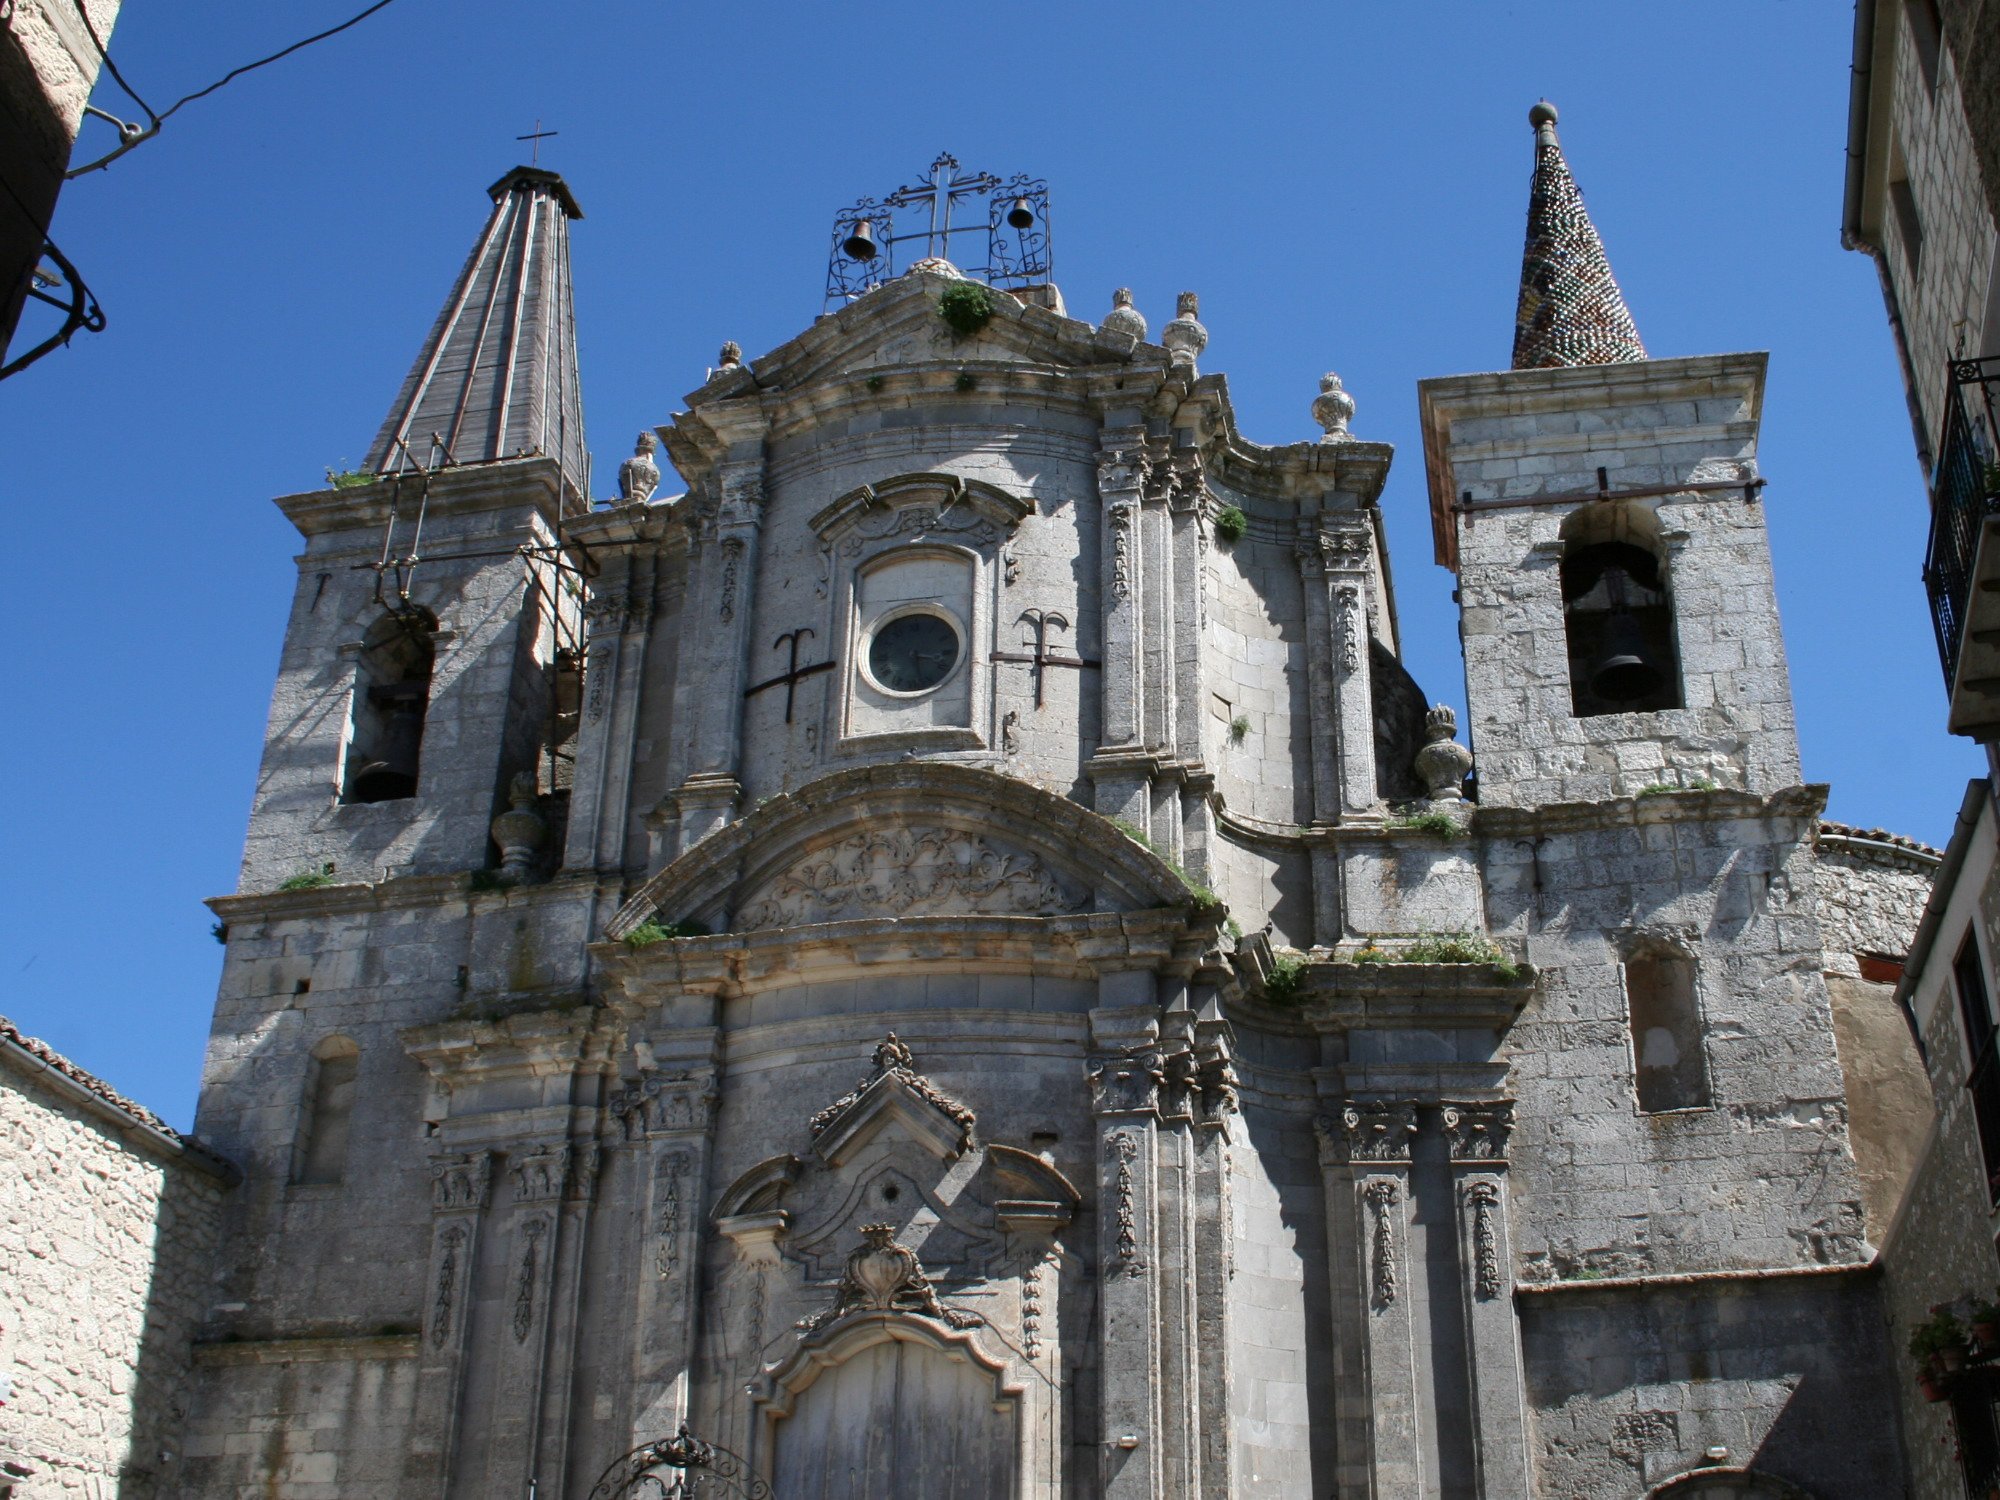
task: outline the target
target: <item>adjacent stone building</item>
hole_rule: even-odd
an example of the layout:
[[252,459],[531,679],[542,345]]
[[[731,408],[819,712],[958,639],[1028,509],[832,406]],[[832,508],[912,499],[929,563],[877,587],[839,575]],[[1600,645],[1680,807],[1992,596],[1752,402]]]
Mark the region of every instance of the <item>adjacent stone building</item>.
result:
[[[1647,360],[1543,107],[1512,371],[1427,380],[1419,390],[1436,558],[1459,583],[1471,750],[1404,668],[1379,502],[1392,450],[1353,435],[1354,401],[1327,376],[1308,439],[1266,445],[1242,433],[1191,293],[1157,335],[1122,293],[1099,324],[1075,319],[1031,253],[973,280],[932,252],[892,275],[893,223],[878,203],[841,220],[830,314],[756,360],[734,348],[621,470],[618,502],[590,504],[569,297],[570,190],[550,172],[513,171],[357,482],[279,501],[305,538],[238,893],[215,900],[228,940],[197,1130],[245,1171],[225,1202],[174,1494],[610,1497],[648,1472],[797,1497],[1866,1497],[1898,1494],[1905,1474],[1872,1233],[1898,1196],[1925,1099],[1886,976],[1906,954],[1935,853],[1819,821],[1826,789],[1802,783],[1765,532],[1761,354]],[[1046,223],[1037,185],[992,182],[992,232]],[[660,495],[659,445],[687,489]]]
[[12,0],[0,13],[0,176],[10,199],[0,217],[0,370],[34,356],[10,347],[27,298],[33,293],[74,314],[76,322],[59,325],[67,333],[101,319],[78,271],[48,239],[48,231],[84,116],[122,0]]
[[59,1054],[0,1018],[0,1495],[23,1497],[152,1497],[176,1492],[181,1425],[187,1413],[191,1339],[208,1307],[222,1196],[235,1177],[232,1168]]
[[[1875,261],[1901,365],[1932,521],[1923,573],[1947,691],[1946,726],[1981,743],[1992,771],[2000,732],[2000,338],[2000,9],[1990,0],[1858,0],[1842,238]],[[1934,1118],[1914,1140],[1913,1174],[1880,1243],[1914,1495],[1985,1497],[2000,1480],[2000,1378],[1985,1361],[1925,1390],[1918,1378],[1938,1361],[1907,1351],[1910,1336],[1941,1313],[1965,1325],[1978,1305],[1999,1297],[2000,1049],[1994,1041],[2000,932],[1990,913],[2000,907],[1989,775],[1970,788],[1894,996],[1922,1048]]]

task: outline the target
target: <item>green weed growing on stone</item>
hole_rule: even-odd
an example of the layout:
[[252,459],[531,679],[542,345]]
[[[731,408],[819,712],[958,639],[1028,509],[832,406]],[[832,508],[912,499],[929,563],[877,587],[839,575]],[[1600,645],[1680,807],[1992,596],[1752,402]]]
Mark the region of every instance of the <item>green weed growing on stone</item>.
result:
[[1241,745],[1246,739],[1251,727],[1251,722],[1247,715],[1238,714],[1229,723],[1229,737],[1232,744]]
[[325,471],[328,484],[335,489],[347,489],[363,487],[371,485],[377,481],[378,476],[373,473],[345,467],[346,460],[341,460],[343,467],[338,470],[329,466]]
[[691,920],[681,920],[663,924],[656,917],[650,917],[624,936],[623,940],[628,947],[638,949],[671,939],[707,936],[710,930],[702,923]]
[[991,290],[976,282],[962,281],[953,284],[940,295],[937,311],[954,333],[962,337],[976,334],[985,326],[995,312],[995,304]]
[[1240,540],[1247,530],[1247,519],[1244,512],[1238,507],[1232,505],[1222,507],[1216,511],[1213,520],[1215,532],[1223,540],[1232,544]]
[[1264,982],[1264,996],[1269,1003],[1280,1005],[1295,1004],[1301,999],[1307,960],[1304,954],[1283,950],[1274,954],[1273,965]]
[[1388,819],[1385,826],[1392,830],[1422,833],[1435,836],[1448,837],[1458,834],[1461,830],[1457,821],[1448,813],[1428,810]]
[[335,864],[328,862],[318,871],[302,871],[283,880],[277,888],[281,893],[322,888],[334,885]]
[[1501,947],[1484,937],[1468,931],[1437,934],[1423,934],[1402,947],[1386,948],[1371,942],[1349,954],[1337,957],[1337,961],[1365,964],[1462,964],[1491,966],[1503,982],[1512,982],[1521,976],[1520,968]]

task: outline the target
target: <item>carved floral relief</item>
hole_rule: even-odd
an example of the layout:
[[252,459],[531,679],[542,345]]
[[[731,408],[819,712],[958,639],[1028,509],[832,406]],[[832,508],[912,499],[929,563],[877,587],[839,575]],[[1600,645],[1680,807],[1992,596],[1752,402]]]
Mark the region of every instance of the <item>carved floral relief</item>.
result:
[[1004,915],[1044,914],[1078,909],[1086,899],[1033,854],[1003,850],[980,835],[940,827],[906,826],[853,836],[810,854],[747,901],[734,925],[739,931],[870,917],[977,914]]

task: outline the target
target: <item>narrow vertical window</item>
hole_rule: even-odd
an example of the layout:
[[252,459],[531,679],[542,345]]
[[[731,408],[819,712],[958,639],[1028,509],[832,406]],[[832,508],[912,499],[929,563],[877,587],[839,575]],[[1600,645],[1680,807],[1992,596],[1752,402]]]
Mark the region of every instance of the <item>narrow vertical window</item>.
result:
[[325,1038],[315,1046],[307,1073],[300,1129],[294,1153],[294,1181],[300,1184],[335,1184],[343,1180],[358,1071],[358,1048],[352,1040],[338,1035]]
[[1942,15],[1935,0],[1908,0],[1905,9],[1918,62],[1928,91],[1934,95],[1938,86],[1943,35]]
[[1564,521],[1560,574],[1573,713],[1578,717],[1682,707],[1673,610],[1655,516],[1642,505],[1600,500],[1577,509]]
[[353,703],[352,724],[343,778],[342,801],[369,803],[412,798],[416,793],[421,746],[435,657],[435,620],[420,611],[383,617],[369,631],[362,646]]
[[2000,1046],[1996,1046],[1995,1025],[1985,967],[1976,935],[1968,930],[1953,961],[1952,974],[1965,1039],[1968,1073],[1965,1085],[1971,1097],[1988,1182],[1989,1194],[2000,1195]]
[[1709,1107],[1711,1102],[1693,961],[1687,957],[1646,955],[1630,958],[1623,967],[1639,1110],[1650,1113]]

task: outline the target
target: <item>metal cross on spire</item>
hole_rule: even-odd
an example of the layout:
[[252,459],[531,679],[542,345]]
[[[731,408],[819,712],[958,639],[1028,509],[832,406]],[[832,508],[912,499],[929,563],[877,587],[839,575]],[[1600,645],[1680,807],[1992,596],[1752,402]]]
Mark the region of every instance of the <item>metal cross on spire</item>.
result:
[[518,136],[516,140],[532,142],[531,155],[531,166],[538,166],[539,140],[559,135],[559,131],[542,131],[542,119],[539,116],[535,122],[534,130],[529,134]]

